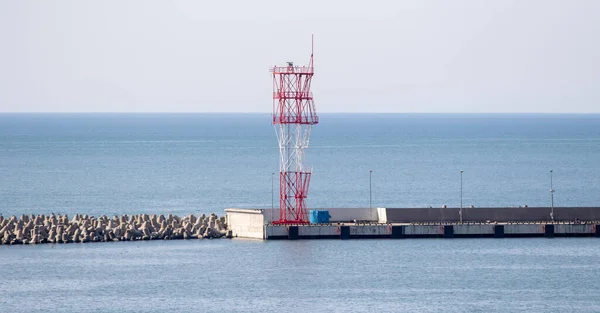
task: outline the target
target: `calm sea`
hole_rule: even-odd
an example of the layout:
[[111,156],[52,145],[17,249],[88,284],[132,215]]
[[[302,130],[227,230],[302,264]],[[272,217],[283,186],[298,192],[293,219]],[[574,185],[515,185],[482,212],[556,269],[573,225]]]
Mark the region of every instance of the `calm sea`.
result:
[[[0,246],[0,312],[93,312],[192,311],[205,312],[252,311],[411,311],[418,312],[459,311],[600,312],[600,240],[588,239],[383,240],[267,242],[219,240],[23,246]],[[271,173],[278,171],[278,148],[269,114],[0,114],[0,213],[5,216],[32,213],[86,213],[91,215],[133,213],[222,213],[226,207],[271,207]],[[314,132],[306,157],[314,169],[309,198],[310,208],[369,206],[369,169],[372,173],[373,206],[386,207],[458,206],[460,201],[460,170],[464,170],[464,203],[476,206],[549,206],[550,172],[552,168],[556,206],[596,206],[600,204],[600,115],[370,114],[323,114]]]
[[[47,212],[102,214],[173,212],[177,214],[219,212],[228,207],[271,207],[271,172],[278,172],[278,147],[269,114],[1,114],[0,122],[0,212],[4,215]],[[478,206],[550,206],[550,172],[552,168],[556,206],[600,205],[600,115],[554,115],[322,114],[320,123],[314,127],[312,139],[306,154],[308,162],[314,167],[308,203],[312,208],[369,206],[369,170],[372,169],[372,206],[391,207],[458,206],[460,201],[460,170],[463,170],[464,204]]]

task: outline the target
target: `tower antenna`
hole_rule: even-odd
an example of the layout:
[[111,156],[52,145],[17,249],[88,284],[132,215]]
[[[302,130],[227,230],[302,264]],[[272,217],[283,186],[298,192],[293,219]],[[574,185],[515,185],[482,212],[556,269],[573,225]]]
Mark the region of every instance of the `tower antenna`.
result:
[[314,72],[313,62],[314,42],[313,34],[310,63],[308,67],[295,65],[291,61],[285,66],[274,66],[270,70],[273,74],[273,110],[272,121],[279,144],[280,160],[279,190],[280,214],[279,219],[272,224],[308,224],[308,215],[306,203],[312,170],[305,163],[304,150],[308,147],[312,126],[318,123],[318,119],[311,90],[311,83]]

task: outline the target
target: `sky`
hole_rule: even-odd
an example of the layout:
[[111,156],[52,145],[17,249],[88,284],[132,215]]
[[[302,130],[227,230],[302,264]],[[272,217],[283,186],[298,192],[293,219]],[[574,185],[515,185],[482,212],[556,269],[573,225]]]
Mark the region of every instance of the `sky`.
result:
[[269,67],[291,61],[299,65],[308,63],[311,50],[311,34],[314,34],[315,74],[312,85],[317,112],[521,113],[600,113],[600,0],[488,0],[401,0],[394,1],[318,0],[291,1],[275,0],[236,0],[208,1],[186,0],[70,0],[52,1],[0,0],[0,112],[270,112],[272,108],[272,77]]

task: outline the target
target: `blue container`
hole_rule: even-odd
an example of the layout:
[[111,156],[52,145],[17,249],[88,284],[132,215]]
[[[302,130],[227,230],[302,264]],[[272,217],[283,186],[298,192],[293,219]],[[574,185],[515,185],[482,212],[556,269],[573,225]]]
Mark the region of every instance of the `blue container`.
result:
[[318,222],[318,211],[314,210],[309,210],[309,222],[312,224],[317,224]]
[[329,219],[331,218],[328,211],[324,210],[309,210],[309,220],[311,224],[316,224],[329,223]]

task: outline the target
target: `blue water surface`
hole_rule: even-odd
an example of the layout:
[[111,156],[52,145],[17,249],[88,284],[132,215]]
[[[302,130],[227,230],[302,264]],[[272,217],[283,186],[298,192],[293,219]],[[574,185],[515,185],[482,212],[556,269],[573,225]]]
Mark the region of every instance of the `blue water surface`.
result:
[[363,240],[247,241],[234,239],[103,243],[25,246],[0,246],[0,312],[315,312],[600,312],[600,240],[593,238],[524,239],[452,239]]
[[[199,240],[11,246],[0,246],[0,312],[12,312],[458,312],[600,312],[600,241],[594,238],[477,239],[333,240],[291,241]],[[134,213],[223,213],[224,207],[271,207],[271,173],[278,171],[278,148],[269,114],[0,114],[0,213],[5,216],[33,213],[84,213],[92,215]],[[460,202],[460,170],[464,170],[464,203],[476,206],[549,206],[551,168],[557,206],[596,206],[600,204],[600,115],[360,114],[322,114],[306,154],[314,169],[309,198],[310,208],[369,206],[369,172],[372,168],[373,206],[386,207],[458,206]]]
[[[278,172],[278,146],[269,114],[0,114],[0,204],[2,215],[55,212],[68,213],[80,212],[94,215],[124,213],[198,213],[219,212],[228,207],[271,207],[271,172]],[[322,114],[306,153],[313,170],[308,205],[314,208],[341,207],[367,207],[369,203],[369,170],[372,169],[372,206],[393,207],[458,206],[460,202],[460,170],[464,170],[463,183],[465,205],[484,206],[550,206],[550,172],[552,168],[556,206],[591,206],[600,204],[600,115],[541,114]]]

